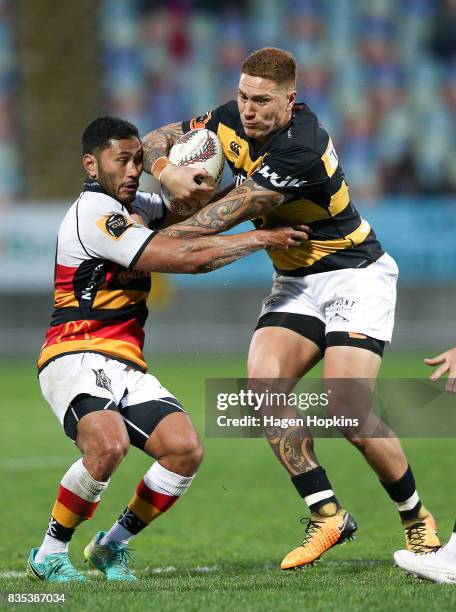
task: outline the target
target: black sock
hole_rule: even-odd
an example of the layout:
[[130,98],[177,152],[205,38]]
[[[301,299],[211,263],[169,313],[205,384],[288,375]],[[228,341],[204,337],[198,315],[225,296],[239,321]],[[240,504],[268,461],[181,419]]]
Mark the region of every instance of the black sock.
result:
[[340,507],[337,499],[335,496],[325,470],[320,466],[307,472],[290,477],[299,494],[304,500],[312,513],[317,513],[327,504],[335,504],[335,509],[334,514]]
[[117,520],[118,523],[133,535],[136,535],[146,527],[149,524],[144,522],[127,506]]
[[400,515],[401,520],[407,520],[417,518],[422,505],[417,493],[415,481],[411,468],[408,466],[407,470],[401,478],[391,483],[387,483],[380,481],[382,485],[390,497],[395,503]]
[[46,534],[51,537],[60,541],[66,542],[70,541],[76,529],[66,527],[59,523],[55,518],[51,516],[51,517]]

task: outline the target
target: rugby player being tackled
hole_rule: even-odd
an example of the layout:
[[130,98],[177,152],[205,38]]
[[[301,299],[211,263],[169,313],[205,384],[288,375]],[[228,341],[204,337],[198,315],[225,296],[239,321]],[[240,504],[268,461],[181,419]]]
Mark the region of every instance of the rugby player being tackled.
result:
[[[422,554],[439,545],[433,518],[419,500],[412,471],[395,434],[369,414],[369,394],[353,393],[359,386],[356,381],[369,381],[372,388],[379,371],[385,344],[390,342],[393,328],[398,269],[395,262],[382,248],[368,222],[360,217],[350,198],[348,185],[331,139],[309,107],[296,101],[296,64],[292,55],[278,48],[265,48],[251,54],[242,65],[236,101],[232,100],[198,118],[168,125],[149,133],[144,140],[144,168],[157,176],[169,162],[166,157],[175,140],[190,129],[207,128],[218,134],[235,180],[235,186],[223,197],[190,218],[164,231],[171,237],[206,236],[226,230],[246,220],[253,220],[255,224],[302,223],[310,227],[310,239],[284,252],[269,252],[275,270],[271,293],[264,301],[251,343],[248,360],[248,375],[253,385],[260,379],[289,379],[288,390],[320,360],[324,359],[324,376],[327,381],[346,380],[332,397],[329,413],[342,416],[345,407],[362,416],[363,431],[341,430],[346,438],[360,450],[399,511],[408,550]],[[334,545],[352,536],[357,527],[355,521],[340,504],[325,470],[319,464],[307,428],[291,427],[283,430],[265,431],[273,450],[291,477],[292,483],[311,511],[302,544],[287,554],[281,564],[283,570],[310,564]],[[181,205],[191,204],[191,177],[187,168],[170,166],[162,176],[162,183]]]
[[[156,230],[172,220],[158,195],[139,192],[138,187],[143,161],[143,150],[136,127],[120,119],[103,117],[91,122],[82,137],[83,161],[87,176],[82,193],[68,211],[59,229],[55,267],[55,305],[51,323],[38,361],[40,385],[44,396],[62,425],[67,436],[75,442],[83,455],[66,472],[60,482],[50,521],[41,546],[31,549],[27,570],[32,578],[56,582],[83,581],[87,578],[71,564],[68,554],[69,543],[77,527],[94,513],[113,473],[132,444],[156,460],[140,481],[131,499],[109,531],[99,531],[85,549],[84,557],[109,580],[136,580],[129,568],[128,542],[158,517],[170,509],[188,489],[201,462],[203,453],[199,437],[189,417],[177,399],[149,373],[143,354],[144,335],[143,328],[147,315],[146,302],[151,286],[150,272],[199,273],[214,270],[262,248],[284,249],[297,245],[308,237],[305,231],[288,227],[253,231],[235,236],[171,237]],[[212,196],[212,189],[200,184],[194,192],[198,198]],[[204,175],[204,171],[193,169],[194,174]]]

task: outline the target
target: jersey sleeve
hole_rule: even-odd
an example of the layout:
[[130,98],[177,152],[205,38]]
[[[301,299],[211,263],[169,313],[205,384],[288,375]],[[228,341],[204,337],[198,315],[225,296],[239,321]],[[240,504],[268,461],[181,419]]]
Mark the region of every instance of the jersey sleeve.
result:
[[160,195],[159,194],[143,192],[138,192],[135,200],[132,206],[133,210],[140,215],[146,225],[151,229],[158,229],[162,224],[166,215],[166,208]]
[[104,259],[114,262],[128,268],[135,264],[146,247],[154,236],[155,232],[139,224],[133,222],[125,208],[115,200],[107,196],[102,196],[94,200],[81,198],[78,204],[76,212],[78,237],[85,252],[92,257]]
[[217,133],[218,126],[227,108],[234,102],[232,100],[226,104],[220,106],[213,110],[208,111],[203,115],[182,122],[182,128],[184,133],[194,130],[205,128],[214,132]]
[[315,152],[295,145],[284,150],[272,150],[269,154],[265,155],[260,167],[250,176],[256,183],[267,189],[283,193],[303,196],[330,180],[322,160]]

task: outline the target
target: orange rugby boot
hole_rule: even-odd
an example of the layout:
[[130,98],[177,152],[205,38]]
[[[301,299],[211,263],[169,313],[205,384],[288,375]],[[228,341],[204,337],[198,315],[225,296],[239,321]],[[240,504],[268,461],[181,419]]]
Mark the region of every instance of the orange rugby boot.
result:
[[425,554],[436,550],[441,545],[437,533],[436,523],[433,517],[423,505],[420,509],[418,517],[402,522],[404,530],[405,540],[407,550],[416,554]]
[[339,509],[335,515],[326,517],[319,514],[312,514],[309,519],[302,519],[302,522],[307,522],[304,540],[302,544],[287,554],[281,563],[281,569],[284,570],[292,569],[311,564],[318,559],[324,553],[335,545],[354,538],[354,533],[357,529],[357,525],[354,519],[344,509]]

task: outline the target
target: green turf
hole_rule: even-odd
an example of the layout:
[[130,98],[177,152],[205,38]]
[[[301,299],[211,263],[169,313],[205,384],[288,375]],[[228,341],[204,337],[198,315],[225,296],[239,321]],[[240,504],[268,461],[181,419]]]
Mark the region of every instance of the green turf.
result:
[[[32,361],[0,362],[0,380],[3,404],[0,467],[2,489],[0,555],[1,591],[6,592],[66,592],[66,610],[106,609],[119,610],[289,610],[295,607],[304,610],[434,610],[456,608],[456,588],[412,580],[392,565],[392,552],[402,546],[402,534],[396,513],[361,456],[344,440],[317,440],[317,451],[342,502],[359,521],[358,541],[330,550],[316,566],[299,572],[281,573],[277,567],[283,555],[300,540],[303,530],[298,519],[307,513],[285,474],[263,440],[205,439],[206,458],[192,488],[182,501],[134,540],[135,566],[142,580],[134,584],[109,585],[94,576],[90,584],[61,588],[18,577],[5,578],[5,572],[23,572],[29,550],[40,543],[60,477],[78,454],[42,399]],[[422,497],[438,519],[442,536],[448,536],[454,519],[453,471],[456,443],[452,440],[408,440],[403,443],[416,475]],[[199,430],[203,432],[204,377],[245,376],[243,359],[218,356],[207,358],[196,356],[150,360],[153,371],[178,396],[191,413]],[[81,526],[73,540],[71,553],[76,566],[82,567],[82,548],[98,529],[107,529],[125,505],[151,461],[133,448],[111,483],[93,520]],[[401,377],[427,376],[427,368],[420,363],[421,355],[391,354],[385,360],[383,375]],[[21,609],[10,604],[5,609]]]

